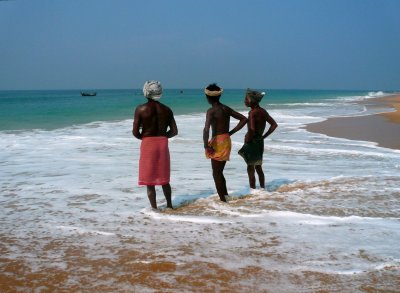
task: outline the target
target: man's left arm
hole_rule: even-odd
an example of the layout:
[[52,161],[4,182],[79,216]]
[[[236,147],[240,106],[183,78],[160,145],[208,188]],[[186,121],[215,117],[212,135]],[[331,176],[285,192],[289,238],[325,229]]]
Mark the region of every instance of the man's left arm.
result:
[[272,133],[273,133],[278,126],[278,125],[274,119],[267,113],[266,121],[270,124],[270,126],[267,132],[263,135],[263,139],[264,139],[270,135]]
[[175,119],[174,118],[172,111],[170,112],[171,116],[169,127],[169,129],[166,135],[167,135],[167,138],[171,138],[177,135],[178,134],[178,130]]

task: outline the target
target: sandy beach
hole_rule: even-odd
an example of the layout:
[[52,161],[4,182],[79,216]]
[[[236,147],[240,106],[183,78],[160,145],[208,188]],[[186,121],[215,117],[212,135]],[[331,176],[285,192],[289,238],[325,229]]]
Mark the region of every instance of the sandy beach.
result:
[[[378,114],[354,117],[338,117],[330,118],[322,122],[307,124],[306,129],[311,132],[326,134],[326,135],[336,137],[349,139],[375,142],[380,146],[395,149],[400,149],[400,129],[399,125],[400,121],[400,95],[392,95],[382,98],[378,98],[370,99],[359,102],[369,109],[373,109],[378,112]],[[387,111],[391,108],[395,110],[391,112]]]

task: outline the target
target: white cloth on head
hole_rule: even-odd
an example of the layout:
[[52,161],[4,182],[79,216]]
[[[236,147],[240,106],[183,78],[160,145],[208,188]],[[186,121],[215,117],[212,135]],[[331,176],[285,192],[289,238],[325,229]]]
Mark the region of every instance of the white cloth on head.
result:
[[211,91],[206,88],[204,89],[204,93],[208,96],[216,97],[221,96],[223,92],[223,88],[219,88],[221,89],[218,91]]
[[246,91],[246,95],[252,100],[258,103],[260,102],[263,97],[264,97],[266,93],[265,92],[261,92],[248,88]]
[[146,98],[149,98],[157,100],[161,97],[162,93],[163,90],[160,82],[152,80],[153,81],[146,81],[143,88],[143,93]]

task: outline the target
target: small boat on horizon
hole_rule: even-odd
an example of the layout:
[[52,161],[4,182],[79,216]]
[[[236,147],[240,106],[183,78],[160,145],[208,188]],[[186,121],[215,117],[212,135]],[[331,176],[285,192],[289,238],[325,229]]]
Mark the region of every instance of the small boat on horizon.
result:
[[81,92],[81,94],[80,92],[81,96],[95,96],[98,94],[95,92]]

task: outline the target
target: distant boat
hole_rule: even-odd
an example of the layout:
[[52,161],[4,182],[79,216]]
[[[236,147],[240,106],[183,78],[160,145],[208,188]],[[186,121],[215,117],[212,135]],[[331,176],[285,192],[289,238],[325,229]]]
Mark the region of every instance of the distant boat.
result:
[[80,92],[81,96],[96,96],[97,93],[95,92],[81,92],[81,94]]

